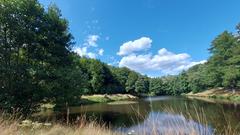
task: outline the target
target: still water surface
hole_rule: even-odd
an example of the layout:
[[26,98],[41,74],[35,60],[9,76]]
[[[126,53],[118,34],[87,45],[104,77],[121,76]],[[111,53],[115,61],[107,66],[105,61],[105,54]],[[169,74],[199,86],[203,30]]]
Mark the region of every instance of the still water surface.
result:
[[[103,122],[111,126],[115,130],[122,131],[128,133],[130,132],[141,133],[145,132],[146,134],[152,132],[153,127],[159,133],[169,130],[173,131],[180,130],[184,129],[186,133],[191,132],[192,129],[196,130],[199,134],[210,134],[214,132],[220,133],[225,130],[226,125],[230,125],[234,129],[240,122],[240,104],[236,104],[214,101],[216,100],[209,100],[205,101],[197,99],[191,99],[183,97],[173,97],[164,96],[160,97],[154,97],[136,100],[127,102],[125,101],[120,102],[106,103],[87,105],[82,106],[78,107],[70,107],[70,119],[73,123],[79,116],[84,115],[89,119],[93,120],[93,119],[99,122]],[[52,120],[56,121],[63,118],[63,114],[50,113],[46,113],[39,118],[46,120]]]

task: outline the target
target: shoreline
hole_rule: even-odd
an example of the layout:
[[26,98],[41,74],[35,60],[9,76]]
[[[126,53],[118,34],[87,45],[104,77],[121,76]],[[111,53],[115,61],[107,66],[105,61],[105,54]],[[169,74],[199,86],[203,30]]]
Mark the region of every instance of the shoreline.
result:
[[93,95],[85,95],[81,96],[81,97],[80,101],[81,100],[83,104],[101,103],[105,103],[117,101],[132,100],[138,99],[139,98],[130,94],[95,94]]
[[[79,105],[86,105],[98,103],[107,103],[119,101],[129,101],[139,99],[139,97],[131,95],[132,94],[94,94],[92,95],[82,95],[80,99],[79,100],[78,106]],[[50,103],[45,103],[47,104],[42,104],[41,107],[43,109],[52,109],[56,106],[55,105]]]
[[[202,92],[194,93],[191,92],[183,95],[184,96],[191,98],[193,98],[207,101],[212,100],[210,99],[215,100],[222,102],[236,103],[240,103],[240,91],[238,90],[234,91],[236,92],[234,94],[233,91],[226,89],[221,88],[217,88],[215,89],[210,89]],[[207,100],[208,98],[209,100]]]

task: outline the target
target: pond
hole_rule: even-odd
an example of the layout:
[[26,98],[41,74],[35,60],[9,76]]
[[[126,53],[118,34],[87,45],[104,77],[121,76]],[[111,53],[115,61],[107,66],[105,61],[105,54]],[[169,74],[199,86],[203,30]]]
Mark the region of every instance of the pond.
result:
[[[151,134],[153,131],[158,133],[171,132],[176,132],[181,131],[185,133],[183,134],[188,134],[193,131],[199,134],[204,134],[221,133],[225,130],[227,125],[231,128],[235,128],[239,124],[240,120],[240,104],[236,104],[221,102],[214,100],[209,100],[211,99],[205,101],[197,99],[192,99],[184,97],[176,97],[163,96],[159,97],[152,97],[130,101],[122,101],[118,102],[106,103],[87,105],[76,107],[70,107],[70,119],[73,123],[80,115],[85,115],[87,119],[105,123],[107,125],[111,126],[115,130],[130,133],[136,134],[140,133]],[[37,119],[46,120],[55,120],[53,121],[62,120],[64,118],[63,114],[57,114],[50,112],[45,112]]]

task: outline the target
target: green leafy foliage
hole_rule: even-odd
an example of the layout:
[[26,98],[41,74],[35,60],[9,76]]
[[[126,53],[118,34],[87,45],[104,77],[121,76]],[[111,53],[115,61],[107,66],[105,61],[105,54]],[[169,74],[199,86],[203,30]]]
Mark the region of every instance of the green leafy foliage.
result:
[[138,74],[134,72],[130,72],[128,76],[128,78],[126,82],[126,92],[131,93],[135,93],[136,86],[135,88],[136,81],[138,80],[138,78],[139,74]]
[[149,85],[149,89],[150,95],[164,95],[165,93],[164,94],[164,89],[163,82],[161,78],[153,78],[151,79],[150,80]]
[[148,93],[149,87],[149,81],[147,77],[143,76],[139,76],[136,82],[135,83],[135,92],[140,94],[141,93]]
[[234,66],[230,66],[225,69],[224,70],[225,73],[223,77],[223,86],[227,88],[233,89],[236,88],[240,88],[240,69]]

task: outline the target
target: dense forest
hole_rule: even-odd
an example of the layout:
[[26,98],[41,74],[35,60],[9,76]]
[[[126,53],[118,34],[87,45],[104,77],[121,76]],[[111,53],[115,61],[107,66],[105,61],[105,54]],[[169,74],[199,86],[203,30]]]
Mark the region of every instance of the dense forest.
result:
[[0,95],[0,109],[9,112],[20,112],[27,113],[36,111],[40,104],[50,102],[54,103],[58,107],[75,105],[81,96],[87,94],[104,94],[127,93],[139,96],[144,95],[179,95],[183,93],[202,91],[211,88],[222,87],[232,89],[240,88],[240,25],[237,27],[238,33],[231,33],[226,31],[219,35],[212,43],[210,50],[211,56],[205,64],[196,65],[187,71],[184,71],[178,75],[172,76],[171,75],[157,78],[151,78],[140,74],[127,68],[120,68],[109,65],[98,60],[81,57],[72,51],[74,44],[74,39],[69,30],[68,21],[62,17],[60,10],[54,5],[50,5],[46,10],[37,0],[0,0]]

